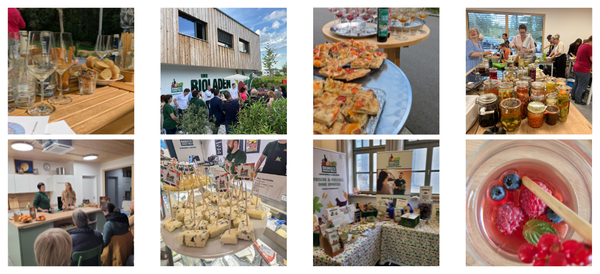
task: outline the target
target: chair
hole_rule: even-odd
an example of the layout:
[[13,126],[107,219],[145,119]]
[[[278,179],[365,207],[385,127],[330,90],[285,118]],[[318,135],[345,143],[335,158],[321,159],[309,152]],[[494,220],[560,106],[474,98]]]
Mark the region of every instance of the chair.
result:
[[102,266],[101,260],[101,256],[103,248],[102,244],[97,247],[89,250],[83,251],[77,251],[72,254],[72,258],[73,260],[78,262],[78,266],[81,266],[83,260],[92,259],[90,258],[97,257],[98,259],[98,266]]
[[133,254],[133,235],[129,230],[126,234],[120,235],[112,236],[109,245],[104,248],[102,252],[101,259],[103,266],[125,266],[126,262],[129,255]]

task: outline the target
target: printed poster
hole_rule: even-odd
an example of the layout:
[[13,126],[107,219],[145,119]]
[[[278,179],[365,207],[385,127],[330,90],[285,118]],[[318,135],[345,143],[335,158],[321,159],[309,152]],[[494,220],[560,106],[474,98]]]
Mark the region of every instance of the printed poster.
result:
[[[412,169],[412,151],[385,151],[377,154],[377,181],[386,180],[382,183],[390,187],[388,188],[376,189],[378,195],[410,195],[411,191]],[[382,180],[381,176],[386,176],[386,178]]]
[[345,153],[336,152],[319,148],[313,148],[313,214],[316,214],[320,224],[330,220],[326,210],[335,207],[343,207],[348,205],[348,196],[347,192],[348,185],[346,161],[347,157]]

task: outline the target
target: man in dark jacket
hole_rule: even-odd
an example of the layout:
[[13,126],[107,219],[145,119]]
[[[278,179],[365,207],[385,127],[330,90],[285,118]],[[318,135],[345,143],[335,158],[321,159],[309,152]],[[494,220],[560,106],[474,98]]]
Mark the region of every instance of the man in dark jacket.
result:
[[200,98],[200,92],[196,91],[195,91],[193,92],[192,93],[192,98],[190,101],[190,105],[194,104],[195,105],[198,107],[197,110],[199,112],[201,108],[205,110],[207,113],[208,109],[208,108],[204,101]]
[[218,130],[221,124],[225,123],[225,116],[223,108],[223,103],[219,96],[220,91],[216,89],[213,89],[213,99],[210,100],[210,112],[212,119],[212,120],[215,124],[216,128],[216,132],[213,133],[218,133]]
[[225,113],[225,121],[224,123],[226,127],[226,131],[228,135],[230,131],[232,126],[237,124],[237,115],[239,111],[240,107],[239,101],[237,100],[233,100],[229,91],[225,92],[225,97],[227,101],[223,104],[223,108]]
[[[96,230],[89,226],[89,220],[87,214],[80,209],[72,213],[72,219],[74,224],[77,228],[70,232],[72,240],[73,246],[72,252],[81,251],[87,251],[102,245],[103,243],[102,233]],[[86,260],[82,260],[82,266],[99,266],[98,262],[98,258],[94,257]],[[79,263],[71,258],[71,266],[77,266]]]

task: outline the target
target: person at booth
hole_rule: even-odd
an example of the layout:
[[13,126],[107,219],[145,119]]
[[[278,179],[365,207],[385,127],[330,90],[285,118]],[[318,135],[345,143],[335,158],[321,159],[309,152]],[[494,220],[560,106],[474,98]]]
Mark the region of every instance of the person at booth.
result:
[[235,166],[240,165],[246,163],[246,153],[243,151],[239,149],[239,140],[228,140],[227,143],[227,151],[228,153],[225,159],[226,161],[230,161],[232,164],[231,170],[229,172],[233,174],[235,171]]
[[262,173],[272,174],[285,176],[287,167],[287,140],[276,140],[278,141],[273,141],[267,144],[262,153],[256,165],[256,170],[261,166],[263,162],[266,162],[261,172]]

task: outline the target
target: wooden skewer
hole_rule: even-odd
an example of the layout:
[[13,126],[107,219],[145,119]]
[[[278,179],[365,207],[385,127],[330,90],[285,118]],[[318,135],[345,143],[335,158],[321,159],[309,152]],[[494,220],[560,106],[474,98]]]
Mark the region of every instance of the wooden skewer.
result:
[[258,203],[260,188],[262,176],[261,174],[259,177],[258,187],[257,194],[256,200],[255,198],[256,204],[255,209],[258,209]]
[[246,215],[245,213],[246,217],[247,225],[249,225],[248,214],[248,209],[247,202],[248,204],[247,197],[247,188],[245,184],[244,185],[244,195],[246,207]]
[[193,202],[192,201],[193,205],[192,203],[193,211],[193,223],[194,223],[193,227],[196,227],[197,226],[196,219],[196,211],[195,202],[194,189],[192,188],[191,190]]
[[220,210],[220,187],[218,181],[217,184],[217,213],[217,221],[218,221]]
[[168,193],[169,207],[170,212],[172,221],[174,220],[173,215],[172,205],[170,193],[170,186],[172,185],[168,184],[167,191]]
[[239,187],[237,192],[236,190],[237,196],[236,194],[238,202],[237,204],[236,202],[237,209],[238,207],[238,211],[241,215],[241,211],[239,205],[240,201],[239,197],[241,189],[241,181],[240,179],[238,186]]
[[[231,233],[231,223],[232,209],[233,207],[232,202],[232,198],[233,198],[230,190],[229,194],[230,198],[230,211],[228,225],[229,223],[229,227],[228,231],[230,235]],[[232,188],[228,189],[231,190],[231,189]]]
[[543,189],[529,178],[525,176],[522,179],[523,185],[526,187],[545,203],[558,215],[568,224],[587,241],[591,243],[592,241],[592,225],[583,219],[569,208]]

